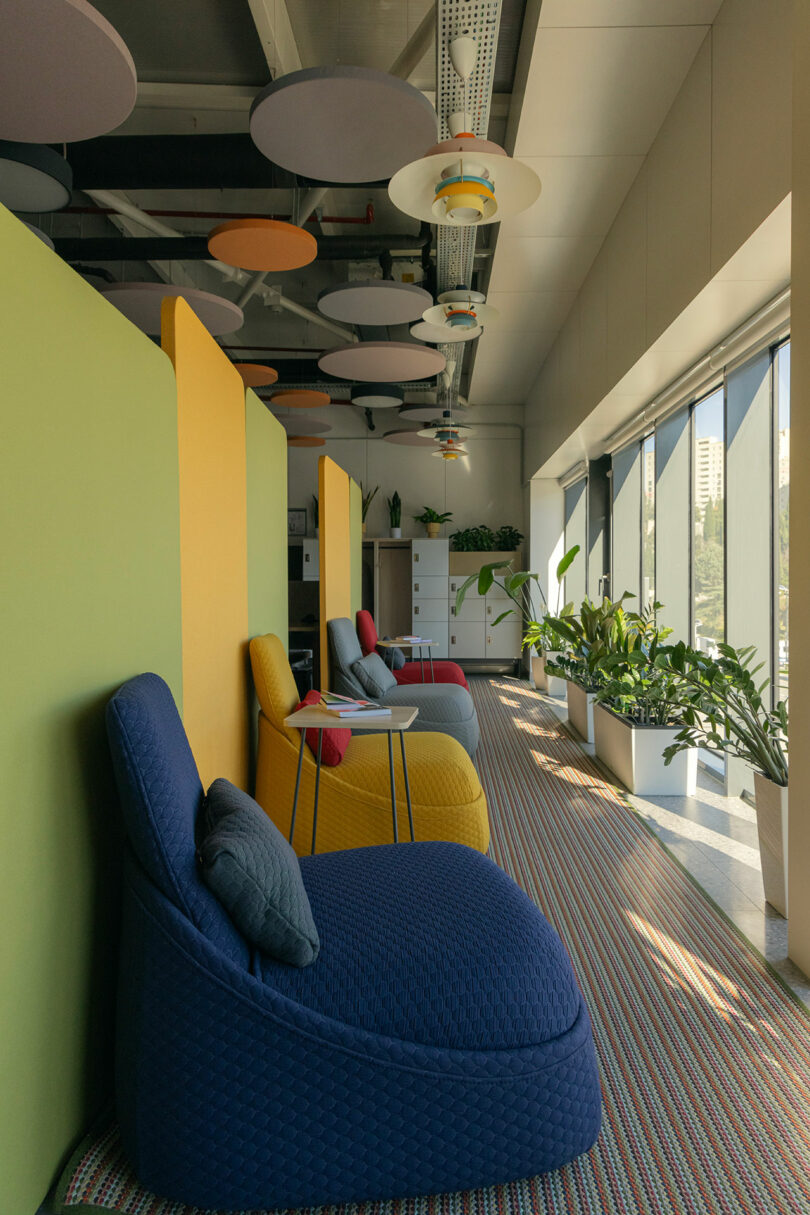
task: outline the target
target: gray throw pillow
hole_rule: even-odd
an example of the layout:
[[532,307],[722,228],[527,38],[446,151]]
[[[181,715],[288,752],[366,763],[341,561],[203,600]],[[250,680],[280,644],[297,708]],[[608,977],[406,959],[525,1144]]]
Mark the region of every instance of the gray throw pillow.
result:
[[394,676],[377,653],[373,652],[352,664],[351,670],[369,696],[373,698],[383,697],[390,689],[396,686],[396,680]]
[[206,832],[199,849],[204,880],[223,905],[244,937],[274,959],[300,967],[307,966],[318,957],[320,943],[296,854],[266,814],[254,800],[226,780],[218,778],[208,791],[203,821]]
[[[383,647],[378,646],[376,651],[382,658],[386,666],[393,671],[401,670],[404,666],[406,661],[404,651],[400,648],[395,646]],[[390,637],[386,636],[382,640],[389,641]]]

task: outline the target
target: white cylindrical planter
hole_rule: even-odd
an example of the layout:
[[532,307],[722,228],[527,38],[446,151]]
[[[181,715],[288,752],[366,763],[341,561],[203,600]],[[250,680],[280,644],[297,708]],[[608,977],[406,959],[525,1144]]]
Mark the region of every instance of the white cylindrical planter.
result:
[[600,704],[595,704],[593,713],[594,739],[597,757],[615,774],[631,793],[638,795],[677,796],[694,796],[696,789],[698,752],[696,747],[679,752],[668,767],[664,763],[663,750],[675,740],[680,728],[668,726],[637,726]]
[[569,722],[585,742],[592,743],[594,738],[593,715],[595,693],[588,693],[578,684],[569,680],[566,684],[567,701]]
[[757,823],[764,891],[767,902],[785,918],[788,914],[788,867],[787,856],[788,834],[788,787],[777,785],[762,773],[754,771]]
[[553,660],[559,656],[559,652],[551,652],[541,651],[539,655],[532,657],[532,672],[536,688],[553,697],[561,698],[565,696],[566,681],[558,676],[554,676],[546,672],[545,665],[547,659]]
[[390,538],[401,538],[401,527],[390,527]]

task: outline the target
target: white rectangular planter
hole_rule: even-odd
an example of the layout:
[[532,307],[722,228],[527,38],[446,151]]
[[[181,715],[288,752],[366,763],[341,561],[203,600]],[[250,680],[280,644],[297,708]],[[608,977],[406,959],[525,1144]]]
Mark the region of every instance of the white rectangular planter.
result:
[[588,693],[578,684],[570,680],[566,682],[567,695],[568,717],[570,723],[584,741],[589,743],[593,742],[594,736],[593,713],[595,697],[595,693]]
[[788,911],[787,856],[788,832],[788,787],[777,785],[763,774],[755,770],[754,775],[757,822],[764,892],[767,902],[783,916],[787,917]]
[[546,659],[557,657],[557,652],[550,652],[542,651],[539,656],[532,656],[532,672],[536,688],[553,697],[562,698],[566,695],[566,682],[563,678],[546,673],[545,665]]
[[594,738],[597,757],[617,776],[630,792],[639,795],[680,796],[693,796],[696,789],[698,751],[695,747],[678,753],[668,767],[664,765],[663,750],[675,740],[679,727],[653,726],[635,726],[598,703],[594,707]]

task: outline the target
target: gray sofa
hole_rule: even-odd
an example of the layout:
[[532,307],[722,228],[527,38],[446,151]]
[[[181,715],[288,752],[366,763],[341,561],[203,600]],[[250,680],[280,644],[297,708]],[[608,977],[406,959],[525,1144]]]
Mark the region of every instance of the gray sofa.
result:
[[[387,706],[405,705],[418,707],[419,713],[410,730],[447,733],[460,742],[470,756],[474,758],[479,740],[479,729],[476,711],[470,693],[459,685],[426,683],[395,686],[378,699]],[[365,698],[368,694],[352,672],[352,665],[363,657],[354,625],[348,618],[336,618],[327,623],[330,655],[332,689],[340,694]]]

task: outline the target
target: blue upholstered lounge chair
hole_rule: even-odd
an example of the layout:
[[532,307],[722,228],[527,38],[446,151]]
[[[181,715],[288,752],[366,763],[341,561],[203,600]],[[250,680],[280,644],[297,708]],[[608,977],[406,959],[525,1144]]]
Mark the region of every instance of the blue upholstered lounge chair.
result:
[[209,1209],[284,1208],[451,1191],[514,1179],[558,1167],[592,1146],[600,1124],[600,1091],[588,1016],[566,954],[553,929],[515,884],[481,853],[448,842],[382,846],[304,858],[300,864],[322,944],[317,962],[300,970],[252,951],[197,873],[195,829],[204,791],[168,686],[156,675],[141,675],[123,686],[109,703],[108,728],[128,835],[117,1037],[117,1104],[124,1146],[141,1183],[160,1195]]

